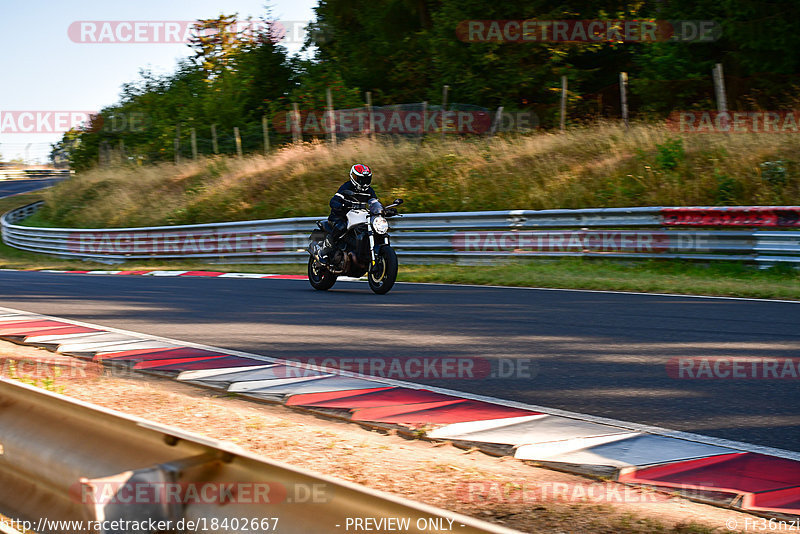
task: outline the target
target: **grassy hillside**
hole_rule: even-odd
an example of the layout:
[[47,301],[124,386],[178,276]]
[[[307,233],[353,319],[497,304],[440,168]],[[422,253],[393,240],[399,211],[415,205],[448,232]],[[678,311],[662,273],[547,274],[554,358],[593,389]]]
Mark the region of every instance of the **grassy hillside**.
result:
[[73,227],[112,227],[210,222],[327,214],[327,202],[354,162],[366,162],[375,171],[375,187],[382,198],[404,197],[406,212],[503,209],[526,209],[673,205],[796,204],[800,199],[800,146],[791,135],[737,134],[677,134],[660,125],[636,124],[628,131],[616,123],[574,128],[563,134],[544,132],[522,137],[485,139],[406,141],[399,142],[353,139],[334,146],[318,143],[286,148],[267,157],[209,158],[179,165],[165,164],[147,167],[122,165],[85,172],[45,193],[47,206],[36,218],[36,224]]

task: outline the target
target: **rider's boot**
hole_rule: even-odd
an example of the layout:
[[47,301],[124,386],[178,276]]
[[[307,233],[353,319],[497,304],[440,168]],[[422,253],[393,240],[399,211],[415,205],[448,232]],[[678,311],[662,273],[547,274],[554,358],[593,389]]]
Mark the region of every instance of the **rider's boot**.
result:
[[318,256],[320,262],[324,265],[329,266],[334,254],[335,248],[334,243],[329,233],[325,239],[319,251]]

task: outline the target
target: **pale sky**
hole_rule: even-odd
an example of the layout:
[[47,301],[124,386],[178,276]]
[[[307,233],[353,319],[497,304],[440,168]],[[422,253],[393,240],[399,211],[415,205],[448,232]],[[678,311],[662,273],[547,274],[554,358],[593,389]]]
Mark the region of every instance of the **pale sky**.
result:
[[[98,110],[117,101],[122,83],[137,80],[140,68],[149,68],[158,73],[172,72],[178,59],[190,55],[190,49],[182,43],[153,43],[157,31],[163,39],[166,24],[200,19],[238,12],[240,20],[251,16],[257,20],[267,13],[267,5],[271,6],[271,18],[285,23],[291,42],[283,42],[292,53],[300,50],[302,34],[293,39],[291,30],[312,19],[316,0],[227,0],[223,2],[207,0],[138,0],[134,1],[104,0],[30,0],[0,0],[0,71],[2,75],[0,86],[0,159],[5,160],[27,156],[30,163],[46,163],[50,145],[61,138],[60,133],[52,133],[74,113]],[[14,130],[34,128],[34,124],[46,133],[22,133]],[[139,22],[139,42],[135,42],[135,22]],[[103,36],[103,22],[114,31]],[[93,36],[104,42],[89,42]],[[39,112],[24,117],[22,112]],[[88,23],[96,23],[94,33]]]

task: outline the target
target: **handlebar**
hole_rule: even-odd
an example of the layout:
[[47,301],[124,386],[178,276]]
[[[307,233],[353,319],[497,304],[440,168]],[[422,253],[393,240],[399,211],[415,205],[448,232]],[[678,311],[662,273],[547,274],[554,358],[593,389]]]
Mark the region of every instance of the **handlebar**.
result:
[[[396,199],[395,202],[386,206],[382,206],[380,212],[383,216],[387,217],[400,216],[395,207],[403,203],[402,199]],[[359,209],[366,210],[370,210],[370,203],[363,203],[346,200],[346,207],[351,210],[355,210]],[[380,206],[379,201],[377,206]]]

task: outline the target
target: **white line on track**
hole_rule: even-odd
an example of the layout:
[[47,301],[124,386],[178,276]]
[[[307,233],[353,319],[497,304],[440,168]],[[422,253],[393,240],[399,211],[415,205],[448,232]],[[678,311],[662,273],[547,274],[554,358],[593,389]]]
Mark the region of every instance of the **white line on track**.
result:
[[[653,296],[682,298],[746,301],[773,303],[781,303],[800,304],[800,300],[775,299],[703,295],[643,292],[610,290],[603,290],[517,286],[469,284],[463,284],[436,282],[412,282],[397,282],[398,285],[424,285],[454,287],[482,288],[545,291],[608,294]],[[283,278],[275,278],[271,275],[254,273],[227,273],[213,278],[254,278],[288,280]],[[189,271],[153,271],[142,275],[124,275],[127,276],[177,276]],[[45,270],[35,271],[29,271],[14,269],[0,269],[0,271],[17,272],[45,272],[57,274],[62,273],[66,274],[66,271]],[[109,275],[115,273],[111,271],[97,271],[85,273],[69,273],[73,275],[86,274]],[[357,281],[367,281],[363,278],[338,277],[338,281],[352,282]]]
[[787,300],[722,296],[697,295],[687,294],[655,293],[627,291],[557,288],[516,286],[465,284],[446,283],[436,282],[397,282],[397,284],[408,285],[433,285],[453,287],[487,288],[502,289],[532,290],[541,291],[575,292],[632,295],[655,296],[682,298],[729,300],[736,300],[762,302],[773,302],[799,304],[800,300]]

